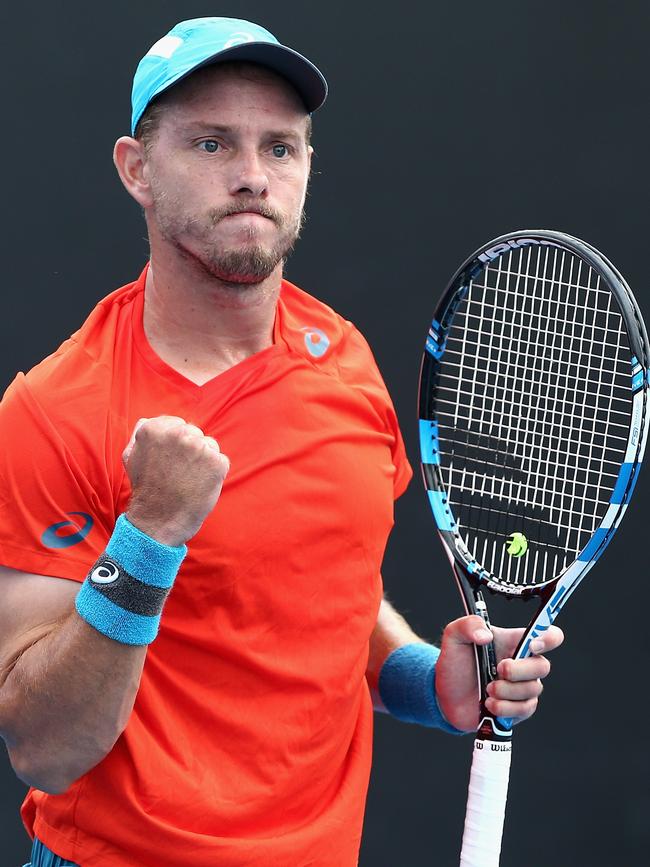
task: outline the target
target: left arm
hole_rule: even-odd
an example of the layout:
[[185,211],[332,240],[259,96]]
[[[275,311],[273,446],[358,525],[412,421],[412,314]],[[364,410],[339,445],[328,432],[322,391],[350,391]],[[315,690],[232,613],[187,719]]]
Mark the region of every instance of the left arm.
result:
[[393,607],[384,597],[381,602],[377,621],[370,639],[369,650],[369,656],[366,674],[375,710],[387,711],[380,698],[378,684],[380,671],[384,662],[393,651],[406,644],[426,642],[414,633],[406,621]]
[[[542,687],[541,681],[550,671],[550,662],[540,654],[555,649],[563,642],[563,634],[559,628],[552,627],[531,645],[534,655],[524,660],[511,659],[524,630],[492,627],[492,633],[486,629],[481,618],[474,615],[460,618],[450,623],[443,632],[440,657],[436,665],[436,694],[439,707],[447,721],[460,730],[467,731],[475,730],[479,722],[478,689],[474,644],[485,645],[494,640],[497,655],[499,679],[488,686],[487,709],[496,716],[513,718],[516,723],[534,714]],[[385,710],[378,691],[379,674],[385,661],[393,651],[407,644],[426,643],[414,633],[401,615],[384,599],[381,604],[377,622],[371,636],[367,676],[375,709]]]

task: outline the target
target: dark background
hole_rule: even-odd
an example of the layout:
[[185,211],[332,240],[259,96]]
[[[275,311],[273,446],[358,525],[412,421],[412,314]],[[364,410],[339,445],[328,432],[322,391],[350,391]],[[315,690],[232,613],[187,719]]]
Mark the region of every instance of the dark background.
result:
[[[288,277],[332,305],[362,329],[373,347],[398,411],[412,462],[418,466],[415,403],[420,354],[434,302],[458,263],[479,244],[510,229],[542,227],[566,230],[601,248],[626,275],[646,316],[650,317],[647,265],[648,34],[650,14],[647,2],[592,0],[428,4],[405,1],[383,10],[369,0],[353,3],[179,2],[44,3],[3,4],[0,10],[3,133],[0,138],[4,206],[2,219],[4,314],[0,320],[0,388],[57,346],[83,319],[101,296],[136,277],[147,255],[143,220],[117,180],[110,157],[114,138],[128,131],[131,75],[148,47],[181,18],[218,14],[255,19],[319,64],[331,83],[330,101],[315,117],[315,171],[308,205],[309,223],[287,270]],[[567,636],[535,719],[517,730],[502,867],[542,867],[550,858],[559,867],[645,864],[650,840],[645,672],[649,661],[643,546],[650,480],[646,470],[631,510],[612,546],[561,617]],[[446,867],[457,864],[472,741],[404,725],[382,716],[377,722],[376,751],[361,861],[362,867]],[[417,477],[399,504],[384,574],[388,593],[421,633],[432,640],[462,609]],[[2,754],[0,764],[0,866],[14,867],[27,859],[28,845],[16,814],[23,791]]]

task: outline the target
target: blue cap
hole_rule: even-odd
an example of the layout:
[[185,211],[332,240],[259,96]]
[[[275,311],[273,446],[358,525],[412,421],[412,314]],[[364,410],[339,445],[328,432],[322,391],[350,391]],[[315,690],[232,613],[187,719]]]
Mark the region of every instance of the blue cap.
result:
[[134,77],[132,93],[132,134],[139,120],[151,100],[199,68],[218,61],[241,60],[260,64],[273,70],[290,82],[302,98],[308,112],[313,112],[324,103],[328,90],[325,78],[315,65],[294,50],[283,45],[267,30],[256,24],[240,19],[211,17],[182,21],[155,43],[139,63]]

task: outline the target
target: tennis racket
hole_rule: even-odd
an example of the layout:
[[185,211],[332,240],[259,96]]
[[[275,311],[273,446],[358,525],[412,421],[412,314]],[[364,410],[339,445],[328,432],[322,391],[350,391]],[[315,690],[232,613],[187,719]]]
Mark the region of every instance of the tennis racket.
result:
[[[514,656],[521,660],[529,655],[531,641],[549,628],[568,599],[610,542],[625,512],[638,477],[648,431],[648,338],[640,312],[627,284],[612,264],[589,244],[557,231],[516,231],[493,240],[470,256],[455,273],[438,305],[426,341],[420,377],[419,422],[423,476],[433,514],[468,614],[479,614],[490,627],[485,598],[488,592],[521,601],[535,597],[539,604]],[[480,690],[480,722],[474,746],[460,867],[498,867],[510,767],[512,734],[509,721],[493,717],[485,708],[486,687],[496,676],[496,660],[493,646],[476,648]]]

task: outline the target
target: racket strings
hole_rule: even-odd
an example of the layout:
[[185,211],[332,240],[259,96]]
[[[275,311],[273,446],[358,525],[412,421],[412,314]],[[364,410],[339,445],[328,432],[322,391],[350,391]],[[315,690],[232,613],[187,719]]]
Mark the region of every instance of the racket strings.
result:
[[[503,582],[533,584],[549,580],[573,560],[600,521],[608,504],[627,441],[631,398],[627,340],[621,317],[609,291],[602,288],[599,275],[578,257],[556,248],[528,247],[499,257],[472,282],[452,324],[433,394],[440,426],[441,474],[464,542],[477,561]],[[504,542],[512,532],[522,532],[530,544],[527,558],[509,557]]]
[[[534,340],[534,353],[533,370],[537,371],[542,365],[537,363],[539,358],[554,358],[558,347],[564,347],[567,335],[573,343],[578,336],[584,340],[584,327],[581,333],[576,333],[576,325],[581,324],[579,317],[567,318],[560,315],[561,307],[556,310],[553,318],[555,326],[552,331],[552,338],[550,342],[550,352],[539,352],[540,341]],[[533,399],[537,398],[536,412],[531,416],[534,422],[533,433],[537,432],[539,425],[539,409],[546,413],[550,408],[556,416],[559,410],[558,403],[560,396],[547,388],[546,393],[538,392],[534,388],[530,391],[531,401],[522,400],[521,405],[529,414],[533,408]],[[580,377],[574,374],[573,378],[576,388],[570,389],[570,379],[564,382],[557,376],[563,368],[555,369],[551,365],[551,371],[556,377],[556,382],[566,388],[566,398],[561,402],[568,403],[571,407],[578,406],[576,401],[577,393],[577,385],[580,381]],[[575,500],[575,486],[567,491],[567,476],[564,474],[559,491],[563,497],[570,497]],[[555,483],[552,489],[554,494],[558,492],[558,481],[560,474],[556,472],[541,477],[546,481],[550,480]],[[568,280],[557,279],[557,285],[565,288],[574,284],[573,275],[570,271]],[[557,447],[561,441],[559,437],[550,441],[556,445],[555,461],[556,465],[559,457]],[[572,439],[573,423],[576,417],[571,414],[568,439]],[[557,274],[557,251],[554,251],[553,271]],[[548,267],[548,249],[545,253],[545,267]],[[576,284],[577,288],[583,286],[579,275]],[[531,437],[526,436],[523,444],[528,445]],[[561,520],[551,516],[551,520],[556,520],[558,524],[562,524]],[[503,563],[504,552],[501,550],[501,563]],[[567,359],[560,356],[560,360],[566,363]],[[531,429],[530,424],[526,432],[530,435]],[[507,560],[508,565],[512,567],[512,562]],[[530,482],[526,489],[531,490]],[[549,378],[547,385],[553,382]],[[568,305],[564,305],[565,313]],[[572,259],[570,267],[574,266]],[[567,300],[572,300],[569,294]],[[556,504],[552,502],[551,509]],[[564,269],[561,264],[560,272]],[[536,277],[540,276],[536,270]],[[580,262],[578,269],[582,268]],[[561,411],[565,412],[564,406]],[[546,329],[548,334],[548,323]],[[538,399],[544,397],[543,401]]]

